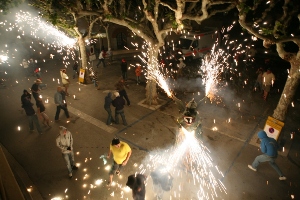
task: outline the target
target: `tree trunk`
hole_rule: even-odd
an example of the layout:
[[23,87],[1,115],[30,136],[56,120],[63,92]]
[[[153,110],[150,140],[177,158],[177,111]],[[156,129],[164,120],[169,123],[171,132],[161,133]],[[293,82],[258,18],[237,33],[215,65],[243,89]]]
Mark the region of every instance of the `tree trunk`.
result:
[[79,36],[78,39],[78,43],[80,51],[81,62],[81,66],[83,70],[84,69],[86,70],[88,66],[87,57],[85,43],[84,38],[81,36]]
[[285,120],[286,116],[287,110],[293,99],[295,93],[299,84],[300,80],[300,74],[298,70],[298,66],[300,65],[300,61],[298,61],[295,59],[296,60],[290,62],[291,66],[291,68],[290,73],[288,77],[284,88],[279,101],[275,110],[274,109],[273,117],[278,120],[283,121]]
[[110,40],[109,29],[108,31],[109,27],[110,26],[104,26],[106,34],[107,40],[107,45],[108,49],[111,49],[111,45]]
[[148,70],[146,90],[146,99],[144,103],[148,105],[158,105],[157,88],[156,89],[157,84],[155,80],[151,77],[151,72],[152,74],[155,70],[159,70],[158,65],[157,56],[158,58],[158,46],[157,48],[149,47],[148,50],[148,63],[147,70]]

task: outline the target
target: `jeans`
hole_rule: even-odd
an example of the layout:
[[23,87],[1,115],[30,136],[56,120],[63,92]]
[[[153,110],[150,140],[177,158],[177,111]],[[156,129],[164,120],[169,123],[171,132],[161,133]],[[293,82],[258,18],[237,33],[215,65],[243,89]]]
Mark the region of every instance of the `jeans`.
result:
[[96,80],[92,80],[93,83],[95,87],[99,86],[97,85],[97,81]]
[[121,171],[121,170],[123,166],[122,164],[117,164],[114,160],[113,165],[109,173],[109,175],[114,175],[114,174],[117,170],[120,171]]
[[110,108],[105,108],[105,110],[106,110],[108,114],[107,123],[105,124],[109,125],[112,123],[110,122],[115,122],[115,121],[112,116],[111,108],[109,107]]
[[105,59],[99,59],[99,60],[96,66],[98,67],[102,61],[103,64],[104,69],[106,67],[105,64]]
[[42,133],[42,130],[40,126],[38,118],[36,114],[33,115],[29,116],[28,117],[30,130],[34,130],[34,125],[33,125],[34,123],[36,127],[38,132],[41,133]]
[[72,173],[72,168],[74,165],[74,154],[72,150],[70,153],[62,153],[62,157],[63,157],[66,163],[68,170],[69,173]]
[[124,113],[124,112],[123,108],[122,110],[115,110],[115,120],[116,124],[119,124],[119,119],[118,115],[120,114],[122,118],[123,123],[126,127],[127,125],[127,124]]
[[58,120],[59,118],[60,110],[63,109],[67,118],[69,118],[69,113],[67,108],[68,107],[59,105],[58,104],[57,109],[55,117],[55,120]]
[[123,70],[122,73],[123,80],[127,80],[127,71],[124,72]]
[[269,155],[263,154],[258,156],[257,156],[253,162],[252,165],[253,168],[257,169],[258,165],[263,162],[269,162],[269,163],[275,170],[279,175],[279,176],[283,176],[283,174],[275,162],[275,160],[276,158],[268,156]]
[[73,70],[73,80],[76,76],[76,74],[78,78],[78,70]]

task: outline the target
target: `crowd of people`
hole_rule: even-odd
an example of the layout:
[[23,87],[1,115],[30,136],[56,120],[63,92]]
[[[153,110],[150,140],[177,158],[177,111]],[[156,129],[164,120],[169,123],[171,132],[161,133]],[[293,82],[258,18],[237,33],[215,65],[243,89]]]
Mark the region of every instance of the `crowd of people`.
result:
[[[123,58],[120,63],[121,73],[122,77],[115,85],[115,90],[108,92],[104,99],[104,109],[107,113],[106,125],[119,124],[119,116],[120,114],[124,126],[128,126],[124,111],[124,105],[131,106],[131,103],[127,94],[126,89],[128,89],[127,78],[127,72],[128,68],[126,60]],[[30,131],[34,131],[34,125],[40,135],[43,133],[38,117],[46,127],[51,128],[50,121],[41,97],[39,91],[47,87],[47,85],[42,83],[40,70],[34,70],[37,78],[31,88],[32,95],[25,89],[21,98],[22,107],[25,111],[28,118]],[[125,142],[121,141],[117,138],[113,138],[109,146],[109,151],[106,158],[113,158],[113,163],[108,175],[109,179],[106,186],[111,186],[114,175],[120,175],[123,167],[126,166],[132,154],[131,147]],[[262,140],[261,149],[263,155],[256,157],[252,164],[247,166],[252,170],[256,171],[259,164],[263,162],[269,162],[279,175],[279,180],[286,180],[286,178],[278,167],[275,162],[278,146],[276,141],[268,137],[264,131],[260,131],[257,136]],[[59,126],[59,134],[56,140],[57,147],[61,150],[62,156],[66,164],[69,178],[73,177],[73,171],[79,168],[75,165],[73,145],[73,137],[70,131],[65,126]],[[71,96],[68,92],[70,81],[66,69],[61,69],[60,72],[62,86],[57,86],[57,90],[54,96],[54,102],[57,106],[56,113],[54,118],[57,123],[59,121],[60,111],[63,110],[68,121],[70,121],[70,116],[67,104],[66,96]],[[172,187],[172,183],[173,179],[172,175],[168,172],[161,170],[164,167],[157,167],[150,175],[153,181],[153,186],[157,199],[162,199],[165,191],[169,191]],[[145,199],[146,192],[146,188],[145,184],[147,180],[148,176],[144,174],[133,174],[128,177],[126,185],[132,189],[132,197],[136,200],[141,200]],[[264,73],[261,68],[257,70],[258,76],[255,85],[263,94],[265,101],[269,92],[276,78],[269,68]],[[91,67],[89,71],[91,79],[95,87],[98,87],[98,76],[96,71]],[[135,70],[136,78],[136,84],[139,85],[142,69],[139,64]],[[103,67],[106,67],[104,59],[105,56],[103,51],[100,52],[98,66],[102,63]],[[182,75],[182,69],[187,67],[181,58],[179,65],[179,69],[178,76]],[[76,61],[73,67],[73,80],[78,74],[78,65]],[[31,95],[36,102],[37,111],[33,108],[34,104],[31,101]],[[116,108],[113,116],[111,106]],[[27,71],[28,66],[24,67]]]

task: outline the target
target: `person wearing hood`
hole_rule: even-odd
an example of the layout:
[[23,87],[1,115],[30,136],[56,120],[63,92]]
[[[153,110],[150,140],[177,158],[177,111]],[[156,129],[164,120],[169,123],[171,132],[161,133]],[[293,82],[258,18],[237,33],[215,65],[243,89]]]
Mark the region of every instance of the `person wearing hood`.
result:
[[61,150],[63,159],[65,160],[68,170],[69,179],[70,178],[72,178],[72,172],[73,170],[77,170],[78,168],[75,164],[74,158],[73,145],[73,138],[71,133],[67,128],[63,126],[59,126],[59,134],[57,138],[56,139],[56,143],[57,147]]
[[21,101],[22,107],[23,109],[23,105],[26,101],[28,98],[31,102],[31,94],[25,89],[24,88],[23,93],[21,97]]
[[258,132],[258,137],[260,140],[261,141],[260,146],[261,151],[263,154],[256,157],[252,164],[247,166],[252,170],[256,172],[258,167],[260,163],[265,162],[269,162],[269,163],[275,170],[279,175],[279,180],[286,180],[286,178],[281,171],[275,162],[276,157],[277,159],[278,154],[277,149],[278,151],[279,146],[276,140],[273,138],[268,137],[265,131],[262,131],[264,130]]
[[134,200],[145,200],[146,190],[145,181],[146,183],[146,176],[142,174],[133,174],[129,176],[128,175],[128,179],[126,185],[127,186],[132,190],[132,196]]
[[112,113],[110,105],[111,105],[113,100],[112,99],[112,92],[109,92],[107,96],[106,95],[105,100],[104,109],[107,111],[108,115],[107,121],[106,124],[108,125],[112,125],[112,122],[115,122],[114,118],[112,117]]
[[121,61],[121,66],[120,64],[121,67],[122,77],[124,81],[127,81],[127,71],[128,69],[126,60],[123,58]]

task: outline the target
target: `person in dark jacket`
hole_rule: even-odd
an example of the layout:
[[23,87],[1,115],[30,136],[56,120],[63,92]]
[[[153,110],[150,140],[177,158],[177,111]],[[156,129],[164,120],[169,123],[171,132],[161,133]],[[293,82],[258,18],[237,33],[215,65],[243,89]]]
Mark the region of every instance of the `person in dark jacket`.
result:
[[112,101],[113,106],[115,107],[115,123],[118,124],[119,124],[119,119],[118,115],[121,115],[123,123],[123,125],[127,126],[127,123],[125,118],[124,109],[125,101],[120,95],[118,92],[115,92],[114,94],[116,98]]
[[117,83],[115,84],[116,90],[119,92],[120,96],[126,100],[128,106],[130,106],[130,101],[128,97],[127,93],[125,89],[125,87],[128,88],[128,87],[125,83],[123,79],[122,79]]
[[164,192],[167,192],[171,190],[173,186],[173,179],[172,175],[168,172],[166,170],[164,166],[160,165],[153,171],[152,171],[150,175],[151,175],[153,182],[153,187],[155,195],[157,200],[162,200],[163,198]]
[[125,59],[123,58],[121,62],[121,69],[123,80],[127,81],[127,63]]
[[134,200],[145,200],[145,196],[146,192],[145,186],[146,176],[141,174],[134,174],[129,176],[126,184],[128,187],[132,189],[132,196]]
[[113,99],[112,101],[112,94],[110,91],[106,97],[105,96],[105,101],[104,108],[107,112],[108,114],[108,116],[106,124],[108,125],[112,125],[112,122],[116,122],[115,121],[112,116],[111,107],[110,107],[112,103]]
[[23,105],[26,99],[29,99],[31,102],[31,95],[28,91],[24,89],[23,91],[23,95],[21,97],[21,101],[22,107],[23,109]]
[[265,162],[269,162],[269,163],[275,170],[279,175],[279,180],[286,180],[286,178],[281,171],[275,162],[276,157],[277,159],[278,154],[277,149],[278,151],[279,146],[276,140],[273,138],[268,137],[265,131],[264,132],[263,130],[258,132],[258,137],[261,141],[260,146],[261,151],[263,154],[256,157],[252,164],[253,165],[248,165],[249,168],[254,171],[257,171],[257,167],[258,167],[260,163]]
[[42,134],[42,129],[41,129],[37,115],[33,107],[33,102],[32,104],[29,98],[30,97],[23,97],[22,99],[23,107],[25,111],[27,116],[28,116],[29,124],[30,131],[34,131],[34,123],[36,127],[39,134]]

